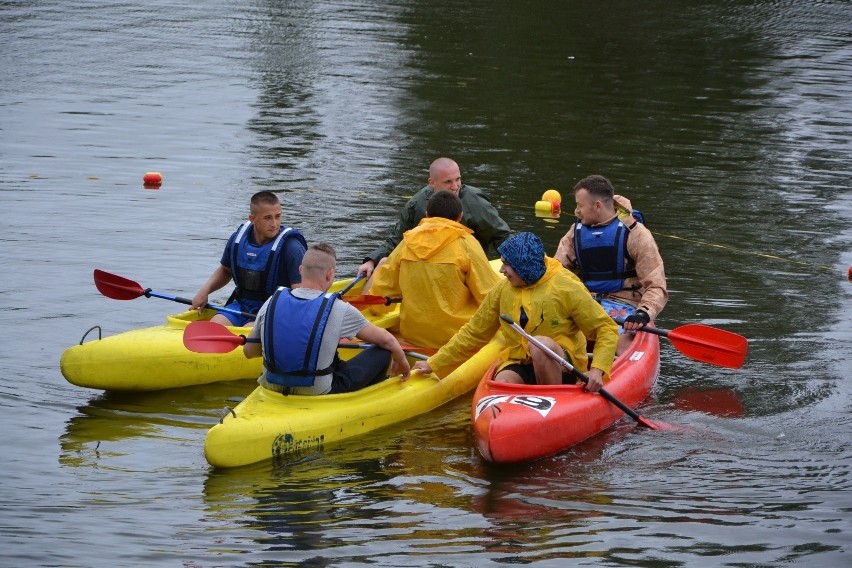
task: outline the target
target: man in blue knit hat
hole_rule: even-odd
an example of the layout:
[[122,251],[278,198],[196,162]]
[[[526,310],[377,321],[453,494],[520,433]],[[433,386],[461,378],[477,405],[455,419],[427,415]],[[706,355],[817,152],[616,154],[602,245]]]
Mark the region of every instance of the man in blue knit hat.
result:
[[[491,290],[470,320],[433,357],[415,364],[415,371],[428,373],[434,371],[440,378],[482,348],[504,324],[500,314],[507,314],[527,332],[553,351],[561,353],[579,370],[585,372],[589,379],[586,390],[596,393],[608,378],[614,358],[618,334],[618,326],[592,297],[581,281],[572,273],[564,269],[560,262],[545,255],[542,241],[534,233],[522,232],[507,239],[498,248],[503,264],[499,272],[506,277]],[[576,381],[556,362],[512,329],[503,333],[506,345],[501,354],[501,363],[495,376],[496,381],[532,384],[569,384]],[[587,339],[595,342],[591,369],[587,352]]]

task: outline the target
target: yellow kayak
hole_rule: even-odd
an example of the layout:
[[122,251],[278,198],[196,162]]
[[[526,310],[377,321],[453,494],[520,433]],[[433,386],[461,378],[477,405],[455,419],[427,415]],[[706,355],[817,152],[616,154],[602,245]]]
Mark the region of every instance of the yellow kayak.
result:
[[[183,343],[183,332],[187,325],[194,321],[209,319],[216,312],[207,308],[200,317],[194,310],[168,316],[164,325],[128,331],[81,343],[64,350],[60,362],[61,373],[69,383],[86,388],[122,391],[151,391],[257,377],[262,373],[262,358],[246,359],[241,349],[222,354],[199,354],[187,350]],[[373,314],[371,310],[364,310],[365,316],[377,326],[390,329],[399,323],[399,303],[389,313]],[[247,327],[227,327],[234,334],[247,335],[251,329]],[[339,290],[352,279],[335,282],[331,290]]]
[[[433,374],[425,375],[413,374],[404,382],[395,377],[352,393],[312,396],[281,394],[259,386],[233,409],[228,408],[220,423],[210,428],[205,441],[205,457],[211,465],[222,468],[235,467],[273,459],[285,463],[324,449],[328,445],[410,419],[435,409],[473,390],[491,365],[496,361],[503,346],[502,335],[498,335],[484,347],[441,381]],[[373,322],[382,327],[390,328],[398,325],[398,307],[393,313],[397,323],[389,325],[385,321]],[[340,358],[352,358],[355,354],[353,349],[339,349]],[[499,259],[491,261],[492,269],[499,271],[502,263]],[[363,312],[371,318],[382,318],[369,309]]]
[[[394,377],[356,392],[320,396],[284,395],[259,386],[233,409],[226,408],[226,416],[209,430],[205,440],[205,457],[212,466],[224,468],[241,466],[273,459],[285,463],[324,449],[328,445],[424,414],[474,389],[490,366],[496,361],[503,344],[500,334],[475,355],[441,381],[433,374],[426,375],[412,374],[406,382]],[[354,356],[351,349],[341,349],[341,357]]]

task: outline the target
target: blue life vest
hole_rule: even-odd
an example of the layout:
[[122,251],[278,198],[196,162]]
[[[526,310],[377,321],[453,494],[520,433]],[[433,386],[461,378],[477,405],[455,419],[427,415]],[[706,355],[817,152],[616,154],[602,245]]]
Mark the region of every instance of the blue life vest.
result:
[[318,370],[320,347],[331,310],[338,295],[334,293],[323,294],[313,299],[304,299],[293,296],[289,288],[280,288],[271,298],[267,310],[262,343],[264,347],[264,363],[267,370],[267,382],[286,387],[298,387],[313,386],[316,376],[326,375],[334,370],[338,359],[336,353],[330,365]]
[[627,241],[630,230],[617,218],[605,226],[588,227],[577,220],[575,225],[574,248],[581,279],[589,290],[594,293],[613,293],[623,289],[625,278],[636,276],[634,262],[627,250]]
[[[277,237],[272,241],[260,246],[252,243],[249,237],[252,230],[252,225],[249,221],[238,228],[231,250],[231,270],[236,286],[235,297],[239,299],[250,300],[262,303],[280,286],[279,277],[280,257],[283,252],[285,239],[293,237],[299,239],[307,247],[304,237],[295,229],[282,227]],[[291,284],[288,280],[287,285]]]

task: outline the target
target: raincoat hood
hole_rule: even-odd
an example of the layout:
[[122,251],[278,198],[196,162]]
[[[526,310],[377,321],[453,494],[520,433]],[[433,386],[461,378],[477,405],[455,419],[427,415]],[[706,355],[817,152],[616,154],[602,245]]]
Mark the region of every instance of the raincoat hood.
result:
[[437,217],[432,218],[426,217],[419,222],[418,226],[404,233],[403,238],[410,251],[420,260],[425,260],[430,258],[458,239],[466,235],[473,235],[473,231],[460,223],[445,218]]

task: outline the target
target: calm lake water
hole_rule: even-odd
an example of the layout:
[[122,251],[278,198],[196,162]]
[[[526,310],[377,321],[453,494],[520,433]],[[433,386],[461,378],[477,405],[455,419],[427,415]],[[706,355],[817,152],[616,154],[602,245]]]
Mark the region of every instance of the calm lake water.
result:
[[[0,1],[0,218],[2,225],[0,304],[6,331],[0,366],[4,466],[0,475],[0,564],[8,566],[646,566],[852,566],[852,426],[849,381],[852,371],[852,135],[852,10],[848,1],[601,2],[293,1]],[[604,174],[645,213],[666,261],[672,300],[657,322],[664,329],[699,321],[748,336],[750,353],[742,370],[720,369],[692,361],[664,343],[661,378],[641,414],[691,428],[685,434],[638,429],[627,421],[564,454],[515,468],[494,467],[477,456],[469,431],[469,396],[415,421],[337,446],[293,464],[213,471],[202,456],[204,435],[224,409],[253,388],[252,380],[134,395],[86,390],[66,383],[59,370],[60,354],[96,324],[107,334],[159,324],[180,306],[157,298],[118,302],[102,297],[91,282],[94,267],[124,275],[158,291],[190,297],[215,267],[226,238],[247,213],[248,197],[262,188],[280,192],[287,222],[338,247],[340,276],[350,275],[393,222],[403,201],[426,182],[428,162],[443,154],[457,159],[467,183],[486,189],[513,229],[538,232],[552,254],[572,217],[536,218],[533,205],[548,187],[561,191],[570,214],[573,182],[591,173]],[[142,189],[145,171],[164,173],[160,191]]]

